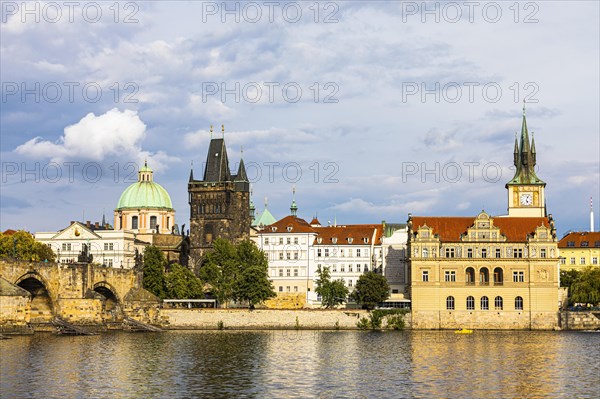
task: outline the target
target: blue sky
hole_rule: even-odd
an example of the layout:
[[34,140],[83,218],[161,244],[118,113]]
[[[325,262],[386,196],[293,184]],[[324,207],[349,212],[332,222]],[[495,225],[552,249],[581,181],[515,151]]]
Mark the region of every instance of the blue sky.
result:
[[204,2],[150,2],[64,3],[2,3],[1,68],[2,91],[1,128],[2,181],[0,229],[15,228],[42,231],[61,229],[72,219],[100,220],[104,211],[110,221],[121,192],[132,182],[133,167],[148,159],[157,181],[171,193],[178,223],[188,225],[187,182],[192,160],[195,176],[201,176],[213,124],[218,137],[223,123],[231,166],[235,170],[242,150],[259,212],[267,196],[271,212],[279,218],[288,214],[294,184],[300,216],[347,223],[406,222],[408,213],[428,215],[473,215],[484,209],[492,214],[506,214],[507,196],[504,185],[512,176],[513,135],[521,128],[522,102],[526,99],[529,130],[535,132],[540,178],[547,182],[547,208],[557,221],[559,231],[589,228],[589,197],[595,197],[596,229],[600,215],[599,36],[599,2],[480,2],[471,7],[464,2],[251,2]]

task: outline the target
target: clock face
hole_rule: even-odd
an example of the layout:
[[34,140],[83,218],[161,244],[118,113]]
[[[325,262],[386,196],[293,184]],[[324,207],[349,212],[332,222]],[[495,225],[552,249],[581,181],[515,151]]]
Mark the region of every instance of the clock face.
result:
[[533,201],[533,197],[532,194],[521,194],[520,199],[520,204],[526,206],[528,206],[532,205]]

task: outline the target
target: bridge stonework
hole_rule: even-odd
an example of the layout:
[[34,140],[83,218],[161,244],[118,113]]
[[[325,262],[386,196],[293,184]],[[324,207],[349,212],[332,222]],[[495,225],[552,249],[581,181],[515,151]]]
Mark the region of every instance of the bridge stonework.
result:
[[[54,317],[59,317],[75,324],[93,324],[118,325],[126,316],[147,323],[156,323],[160,301],[141,287],[141,278],[135,270],[106,267],[92,264],[66,264],[0,260],[0,277],[12,284],[28,291],[31,297],[19,309],[17,304],[25,302],[16,300],[16,296],[0,296],[0,300],[5,303],[0,308],[0,326],[26,322],[38,329],[44,329]],[[20,320],[15,320],[17,314]]]

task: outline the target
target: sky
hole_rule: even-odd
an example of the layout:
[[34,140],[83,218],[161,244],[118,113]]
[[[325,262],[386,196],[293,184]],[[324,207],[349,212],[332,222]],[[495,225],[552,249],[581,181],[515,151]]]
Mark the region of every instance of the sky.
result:
[[483,210],[493,215],[507,214],[506,182],[513,178],[513,139],[521,127],[524,100],[529,131],[535,134],[538,176],[546,182],[547,210],[554,218],[559,232],[590,229],[590,196],[594,201],[596,231],[600,226],[600,3],[593,1],[486,2],[338,1],[213,2],[187,1],[115,2],[1,2],[1,70],[0,152],[2,165],[0,229],[25,229],[32,232],[61,230],[72,220],[100,221],[104,213],[110,222],[121,192],[137,179],[137,169],[146,159],[157,181],[170,192],[178,224],[189,224],[187,184],[191,167],[196,177],[202,176],[213,124],[212,138],[224,135],[233,172],[243,156],[258,213],[266,203],[276,219],[288,215],[294,187],[299,217],[341,223],[407,222],[408,214],[473,216]]

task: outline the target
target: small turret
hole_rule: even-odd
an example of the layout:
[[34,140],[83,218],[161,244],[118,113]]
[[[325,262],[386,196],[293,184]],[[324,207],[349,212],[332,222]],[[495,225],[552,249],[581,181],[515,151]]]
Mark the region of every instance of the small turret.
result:
[[295,191],[296,193],[295,186],[293,188],[293,200],[290,208],[291,214],[292,216],[296,216],[298,208],[295,199]]

